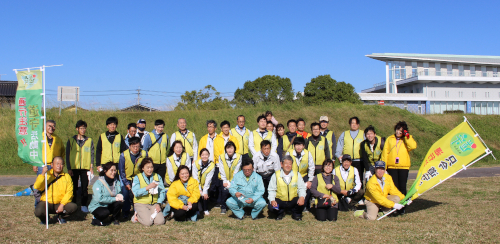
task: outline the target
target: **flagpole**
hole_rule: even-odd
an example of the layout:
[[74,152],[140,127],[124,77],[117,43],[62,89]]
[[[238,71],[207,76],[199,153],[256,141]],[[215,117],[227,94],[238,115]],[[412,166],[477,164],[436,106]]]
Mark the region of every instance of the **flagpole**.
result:
[[464,115],[463,118],[464,116],[464,121],[468,123],[468,124],[475,133],[479,138],[483,144],[488,150],[489,152],[490,150],[491,154],[495,160],[497,160],[496,158],[486,144],[474,128],[469,122],[467,118]]
[[[46,87],[45,82],[45,65],[41,67],[42,71],[42,77],[43,94],[42,92],[43,98],[43,109],[44,129],[44,137],[45,139],[43,143],[45,148],[44,152],[44,157],[45,167],[47,167],[47,140],[48,140],[46,132],[46,98],[45,91]],[[49,217],[48,206],[48,199],[47,195],[48,191],[47,186],[47,177],[48,169],[45,175],[45,183],[46,203],[46,228],[47,230],[49,226],[48,215]]]

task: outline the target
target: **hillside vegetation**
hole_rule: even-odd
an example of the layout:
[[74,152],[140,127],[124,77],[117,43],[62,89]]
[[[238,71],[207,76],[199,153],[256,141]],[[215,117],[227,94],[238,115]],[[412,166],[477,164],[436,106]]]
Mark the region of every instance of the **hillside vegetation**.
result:
[[[291,118],[305,118],[307,132],[311,122],[318,121],[320,116],[327,115],[330,119],[329,129],[334,131],[337,137],[344,131],[349,130],[348,119],[353,116],[359,116],[361,123],[360,129],[364,129],[369,125],[375,126],[378,135],[387,137],[393,133],[393,127],[398,121],[403,120],[407,122],[411,133],[415,138],[419,147],[411,153],[412,163],[412,169],[418,169],[430,146],[437,140],[451,129],[463,121],[462,115],[453,114],[441,115],[417,115],[401,109],[388,106],[368,105],[358,105],[339,103],[325,103],[319,106],[297,106],[297,104],[273,105],[263,105],[241,109],[179,111],[157,112],[127,112],[105,111],[78,111],[78,116],[71,112],[63,112],[60,117],[56,108],[47,111],[48,118],[56,120],[57,124],[56,132],[65,142],[76,133],[75,126],[76,121],[80,119],[85,120],[88,124],[87,135],[95,139],[106,130],[105,122],[108,117],[115,116],[119,119],[118,131],[125,135],[127,123],[135,122],[140,118],[146,119],[148,132],[152,130],[156,119],[163,119],[166,123],[165,130],[169,136],[177,129],[176,124],[178,118],[186,118],[188,125],[188,129],[196,133],[198,141],[206,132],[206,120],[213,119],[219,123],[224,120],[230,121],[232,127],[236,126],[236,117],[241,114],[246,116],[248,129],[257,129],[256,117],[270,109],[278,121],[286,125],[286,121]],[[31,174],[31,166],[22,163],[17,155],[17,145],[14,132],[15,124],[15,111],[8,109],[0,109],[0,154],[2,158],[0,162],[0,174]],[[500,133],[498,129],[500,125],[500,116],[492,116],[466,115],[469,120],[496,156],[500,156]],[[479,161],[478,166],[498,164],[491,156]]]

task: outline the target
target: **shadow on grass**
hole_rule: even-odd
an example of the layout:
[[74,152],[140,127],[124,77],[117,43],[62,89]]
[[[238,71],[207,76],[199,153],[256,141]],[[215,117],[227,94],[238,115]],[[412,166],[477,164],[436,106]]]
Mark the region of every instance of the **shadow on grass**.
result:
[[440,205],[444,203],[429,200],[425,199],[415,199],[411,205],[405,208],[407,213],[411,213],[418,212],[422,210],[426,210]]

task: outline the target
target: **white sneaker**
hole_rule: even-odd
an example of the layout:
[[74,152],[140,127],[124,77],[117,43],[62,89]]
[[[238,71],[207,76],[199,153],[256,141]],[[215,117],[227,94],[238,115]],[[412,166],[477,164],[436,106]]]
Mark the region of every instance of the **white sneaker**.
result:
[[84,213],[89,213],[88,207],[84,206],[81,206],[81,211]]
[[361,199],[358,203],[358,205],[362,205],[360,206],[365,205],[364,200],[365,199]]
[[204,215],[207,216],[209,215],[209,211],[204,211]]
[[134,223],[138,222],[137,216],[137,212],[135,212],[131,219],[131,222]]
[[344,198],[347,204],[349,204],[351,201],[352,200],[348,197],[346,197]]

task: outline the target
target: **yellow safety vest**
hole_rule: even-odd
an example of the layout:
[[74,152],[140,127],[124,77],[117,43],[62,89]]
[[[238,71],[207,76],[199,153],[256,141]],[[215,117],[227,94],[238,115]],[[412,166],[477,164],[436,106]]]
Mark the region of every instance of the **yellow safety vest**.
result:
[[[174,155],[174,154],[168,158],[171,164],[172,164],[172,168],[175,175],[177,173],[178,167],[175,162]],[[181,160],[180,165],[186,165],[187,155],[185,152],[181,155]],[[165,176],[165,182],[170,185],[171,183],[170,179],[169,178],[168,171],[167,169]]]
[[[158,200],[158,194],[151,195],[149,192],[148,195],[145,195],[140,197],[134,196],[134,198],[133,202],[135,203],[148,204],[153,205],[151,204],[156,204]],[[141,173],[137,175],[139,179],[141,189],[147,187],[148,185],[145,181],[145,180],[142,173]],[[153,173],[153,178],[155,181],[159,181],[158,175],[155,173]]]
[[340,186],[341,190],[346,190],[346,191],[350,190],[354,188],[354,170],[353,166],[351,166],[349,167],[349,171],[347,179],[347,181],[346,183],[342,177],[340,170],[341,169],[339,168],[343,166],[338,166],[335,169],[335,174],[339,179]]
[[326,135],[325,137],[326,137],[330,151],[330,158],[333,159],[334,157],[335,152],[333,152],[332,147],[332,146],[334,142],[332,141],[333,131],[329,131]]
[[177,140],[181,141],[183,146],[184,146],[185,150],[186,153],[189,154],[190,158],[194,156],[193,147],[194,137],[192,132],[190,130],[187,134],[186,138],[185,139],[179,131],[177,131],[176,133],[175,131],[176,138],[175,136],[176,140]]
[[311,141],[309,141],[308,148],[312,155],[316,166],[317,165],[321,166],[325,160],[326,159],[325,150],[326,139],[324,137],[320,136],[320,140],[317,145],[316,148]]
[[[338,198],[337,194],[329,191],[331,190],[326,189],[326,183],[324,179],[323,173],[320,173],[316,175],[318,182],[317,191],[324,194],[331,195],[338,203]],[[332,175],[332,180],[331,184],[335,185],[334,181],[333,180],[334,175]],[[315,201],[316,207],[318,203],[318,199],[316,199]]]
[[298,176],[297,171],[293,170],[292,171],[293,174],[290,183],[287,185],[285,181],[282,179],[281,174],[282,170],[280,170],[275,172],[276,179],[277,185],[277,189],[276,198],[277,198],[283,201],[290,201],[294,198],[298,196]]
[[210,162],[209,165],[203,173],[200,169],[202,167],[200,166],[197,164],[196,164],[198,168],[198,178],[200,181],[200,185],[203,191],[203,188],[205,184],[208,173],[215,169],[215,164],[212,162]]
[[243,136],[238,133],[235,128],[232,128],[231,130],[231,134],[237,139],[240,145],[240,146],[236,152],[241,155],[248,154],[249,151],[248,146],[249,134],[250,136],[249,130],[245,128],[245,132]]
[[101,134],[102,149],[101,160],[101,164],[105,164],[109,162],[118,163],[121,152],[120,153],[121,145],[121,135],[119,134],[115,135],[114,139],[113,144],[110,143],[107,138],[105,133]]
[[257,151],[257,152],[261,150],[261,148],[260,144],[263,140],[267,140],[271,142],[272,138],[272,132],[268,130],[267,133],[266,137],[264,138],[261,137],[259,132],[258,132],[254,130],[253,133],[253,138],[255,151]]
[[167,135],[163,134],[161,138],[161,143],[156,143],[155,145],[156,139],[156,137],[153,132],[149,132],[149,135],[151,139],[152,144],[154,144],[148,151],[148,156],[152,158],[154,164],[162,164],[166,162],[167,150]]
[[[228,181],[232,181],[232,180],[235,170],[237,170],[236,167],[241,156],[240,154],[236,153],[233,156],[233,164],[232,162],[231,168],[229,168],[225,157],[225,154],[220,157],[221,158],[224,169],[225,175],[226,173],[226,178]],[[221,179],[221,176],[219,171],[219,179]],[[239,172],[239,169],[238,170]]]
[[126,179],[132,181],[134,177],[140,173],[139,167],[142,161],[146,156],[146,151],[141,149],[140,151],[140,155],[136,160],[136,162],[132,162],[129,149],[123,152],[123,153],[125,161],[125,169]]
[[[289,139],[287,135],[286,134],[282,136],[283,140],[283,151],[293,150],[294,149],[294,145],[292,145],[290,146],[291,141]],[[301,137],[303,137],[299,134],[297,134],[296,138]]]
[[70,145],[71,145],[70,150],[70,161],[71,169],[83,169],[90,170],[91,164],[91,149],[92,139],[90,138],[87,139],[82,147],[79,146],[76,139],[71,137],[70,142],[71,140]]
[[349,130],[344,132],[344,141],[343,154],[346,154],[350,155],[353,160],[356,159],[360,159],[360,153],[359,155],[360,147],[360,143],[365,140],[362,132],[358,130],[358,133],[355,139],[350,136],[350,132]]
[[293,153],[294,150],[290,150],[288,151],[289,155],[293,158],[293,166],[292,170],[301,174],[302,177],[304,177],[308,174],[309,160],[309,153],[307,149],[303,149],[304,155],[302,157],[300,162],[298,166],[297,164],[297,160]]
[[382,153],[382,149],[380,148],[381,142],[381,138],[380,136],[376,136],[378,144],[377,142],[377,144],[372,153],[371,149],[370,151],[370,146],[369,142],[365,142],[365,150],[368,156],[368,158],[372,166],[373,165],[374,167],[375,162],[381,160]]

